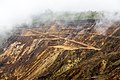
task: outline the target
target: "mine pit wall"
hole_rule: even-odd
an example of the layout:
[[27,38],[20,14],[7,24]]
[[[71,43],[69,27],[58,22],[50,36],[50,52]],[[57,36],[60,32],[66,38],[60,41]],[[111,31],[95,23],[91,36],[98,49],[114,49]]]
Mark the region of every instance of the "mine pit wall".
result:
[[[86,50],[77,50],[69,51],[65,51],[59,56],[51,67],[45,72],[41,75],[40,75],[38,79],[47,79],[54,80],[58,79],[69,80],[71,79],[76,80],[83,79],[81,80],[88,79],[101,79],[99,80],[105,79],[109,80],[110,79],[118,79],[120,74],[118,73],[120,72],[119,70],[120,66],[119,68],[120,62],[119,64],[120,52],[120,45],[118,44],[120,41],[120,39],[113,38],[115,39],[110,38],[109,39],[105,41],[105,45],[103,45],[103,47],[102,51]],[[110,41],[117,41],[117,44],[113,43]],[[112,47],[108,47],[109,46],[114,46],[114,48]],[[106,48],[107,46],[108,48]],[[115,72],[112,72],[113,71]],[[102,76],[99,76],[100,75]]]
[[[55,80],[62,80],[60,79],[67,80],[77,80],[82,79],[80,80],[91,79],[98,79],[102,80],[107,79],[118,79],[120,74],[120,65],[120,52],[120,39],[118,36],[116,37],[102,35],[83,33],[85,34],[76,34],[72,36],[66,35],[66,33],[64,36],[63,34],[64,38],[69,37],[69,39],[72,39],[79,42],[83,42],[84,43],[95,47],[100,48],[100,50],[86,49],[64,50],[66,49],[62,48],[58,48],[50,47],[48,46],[63,45],[67,45],[75,47],[80,47],[82,46],[65,40],[64,39],[60,40],[43,40],[47,37],[48,38],[55,38],[50,35],[34,36],[12,36],[9,38],[7,43],[5,52],[3,54],[5,55],[0,55],[0,61],[3,61],[4,63],[0,69],[0,79],[5,79],[14,80],[18,79],[19,80],[31,80],[29,79],[38,80],[44,79]],[[69,29],[66,30],[70,32],[71,33],[76,32],[75,30],[69,31]],[[39,33],[35,33],[33,34],[37,34]]]
[[[47,68],[47,71],[43,72],[45,73],[40,74],[39,79],[49,78],[49,76],[51,76],[50,79],[54,79],[58,78],[56,79],[61,79],[62,76],[63,77],[64,80],[65,79],[67,78],[68,80],[70,79],[70,75],[69,77],[67,76],[65,77],[61,75],[64,74],[65,74],[72,75],[68,74],[71,73],[71,71],[75,72],[76,73],[72,74],[73,75],[77,75],[79,73],[77,73],[79,70],[79,68],[76,68],[78,67],[77,65],[79,64],[81,64],[82,67],[83,64],[87,66],[88,64],[88,62],[87,61],[89,60],[90,61],[89,59],[93,58],[93,55],[95,58],[95,56],[99,57],[100,55],[102,58],[101,53],[96,54],[96,50],[94,53],[94,50],[90,50],[86,51],[84,49],[82,53],[82,50],[76,50],[74,51],[63,51],[51,66],[48,70]],[[101,64],[102,60],[100,60],[100,58],[97,60],[95,60],[95,62],[96,66],[98,65],[99,66]],[[92,67],[93,65],[93,70],[95,69],[94,67],[95,65],[90,63],[89,63],[91,66]],[[25,77],[20,78],[22,79],[26,79],[26,75]],[[83,68],[81,70],[87,69],[87,67]],[[38,76],[36,76],[32,77],[34,76],[30,77],[33,78]],[[48,50],[51,51],[55,49],[50,49],[52,50]],[[72,71],[71,69],[69,68],[72,68],[73,67]],[[92,63],[94,63],[93,61],[92,59]],[[98,64],[96,64],[96,62],[98,62]],[[75,69],[75,66],[73,65],[76,65],[76,67]],[[75,78],[73,77],[73,79],[77,79]],[[87,74],[90,72],[85,73]],[[57,77],[54,77],[55,75]],[[86,52],[88,53],[83,53]],[[46,54],[45,52],[44,55]],[[53,52],[55,52],[54,50]],[[86,62],[87,62],[86,64],[85,62]],[[54,76],[52,76],[53,74]],[[91,54],[92,53],[94,54]]]
[[[69,20],[68,21],[64,20],[56,21],[52,22],[55,24],[50,24],[52,23],[48,24],[48,26],[56,24],[59,22],[61,24],[62,24],[65,26],[63,27],[68,26],[68,27],[72,26],[73,28],[79,25],[79,26],[82,25],[82,26],[87,25],[91,25],[95,23],[95,22],[99,20],[87,19],[89,20],[71,20],[73,21]],[[15,41],[16,39],[17,38],[21,37],[22,38],[17,40],[28,40],[26,36],[26,39],[23,39],[25,38],[20,36],[22,31],[26,29],[24,26],[20,28],[19,27],[19,31],[17,30],[15,34],[13,35],[15,36],[11,36],[10,39],[9,37],[6,43],[8,44],[5,44],[5,47]],[[68,29],[68,31],[66,28],[66,33],[71,33],[77,31],[77,29],[70,29],[72,30]],[[61,31],[65,32],[65,28],[64,30],[60,29]],[[39,31],[41,31],[37,29],[39,28],[35,29]],[[31,29],[33,28],[28,27]],[[67,36],[66,34],[65,38]],[[66,23],[67,23],[68,24],[66,24]],[[71,24],[72,24],[73,25],[71,25]],[[60,25],[59,24],[59,26],[60,26]],[[47,27],[47,26],[46,25],[46,27]],[[44,29],[43,30],[44,32]],[[19,37],[17,37],[17,36],[18,36]],[[31,38],[32,40],[32,37]],[[65,24],[65,25],[64,25],[64,24]]]

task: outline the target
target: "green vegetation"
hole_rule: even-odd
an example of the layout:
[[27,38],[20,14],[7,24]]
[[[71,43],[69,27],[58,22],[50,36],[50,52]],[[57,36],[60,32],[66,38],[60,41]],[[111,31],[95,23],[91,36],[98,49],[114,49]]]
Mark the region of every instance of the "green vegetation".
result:
[[100,19],[103,15],[103,13],[101,12],[92,11],[82,12],[55,12],[55,13],[50,10],[46,10],[45,12],[38,15],[32,16],[32,23],[35,24],[41,22],[47,21],[58,20],[78,20],[91,19]]

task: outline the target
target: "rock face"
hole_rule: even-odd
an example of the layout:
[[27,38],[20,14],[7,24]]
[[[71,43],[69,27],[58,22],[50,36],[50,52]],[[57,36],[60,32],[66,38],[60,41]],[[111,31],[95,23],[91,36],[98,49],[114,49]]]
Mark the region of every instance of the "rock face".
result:
[[113,32],[112,36],[114,36],[118,37],[119,36],[120,38],[120,27],[119,27]]
[[[105,36],[107,35],[97,34],[98,33],[92,31],[88,33],[82,31],[75,28],[68,27],[66,30],[66,28],[62,29],[62,27],[59,27],[59,31],[58,29],[51,30],[53,31],[48,30],[44,30],[40,28],[36,27],[38,28],[21,28],[21,30],[20,34],[13,36],[10,37],[7,41],[6,46],[3,52],[1,53],[0,58],[0,79],[3,80],[119,80],[120,78],[120,37],[116,36],[108,36],[112,34],[112,33],[108,33],[109,35]],[[114,32],[118,27],[114,28],[116,29],[111,29],[113,33]],[[117,33],[120,35],[117,30],[116,34]]]

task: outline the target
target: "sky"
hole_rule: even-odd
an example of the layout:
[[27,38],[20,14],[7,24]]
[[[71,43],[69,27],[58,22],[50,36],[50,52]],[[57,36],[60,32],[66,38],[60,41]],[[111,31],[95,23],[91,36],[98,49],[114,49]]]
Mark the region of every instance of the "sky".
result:
[[45,10],[50,9],[55,12],[62,11],[76,11],[74,12],[87,11],[91,10],[94,11],[120,11],[120,0],[0,0],[0,30],[3,30],[11,28],[11,25],[24,22],[25,21],[29,21],[29,17],[34,14],[41,12],[43,12]]

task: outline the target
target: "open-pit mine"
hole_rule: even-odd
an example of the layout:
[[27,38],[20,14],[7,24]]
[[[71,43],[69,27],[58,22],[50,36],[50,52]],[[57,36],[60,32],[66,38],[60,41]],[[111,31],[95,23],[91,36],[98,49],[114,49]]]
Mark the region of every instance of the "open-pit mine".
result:
[[[82,20],[68,21],[66,25],[66,21],[62,20],[58,21],[53,21],[47,24],[48,23],[42,23],[36,26],[35,25],[30,27],[22,26],[24,27],[18,27],[16,31],[15,30],[13,35],[12,35],[4,42],[3,47],[0,51],[0,80],[120,80],[120,22],[115,22],[107,29],[105,34],[101,33],[100,32],[96,30],[97,24],[96,26],[96,21],[100,22],[98,21],[100,20],[94,20],[91,19],[87,20]],[[106,25],[100,25],[104,27]]]

